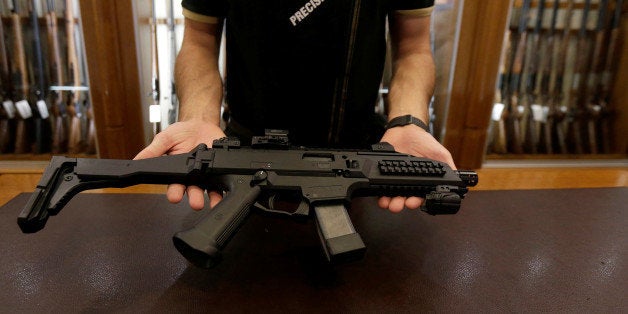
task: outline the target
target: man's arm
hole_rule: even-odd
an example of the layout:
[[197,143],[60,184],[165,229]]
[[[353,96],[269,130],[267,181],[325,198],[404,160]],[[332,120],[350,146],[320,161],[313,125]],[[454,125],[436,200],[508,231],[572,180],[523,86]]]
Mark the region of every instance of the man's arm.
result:
[[186,18],[184,36],[181,48],[176,61],[175,78],[178,96],[182,104],[180,111],[179,121],[186,121],[198,119],[218,126],[220,122],[220,111],[223,88],[218,66],[218,59],[222,26],[221,22],[213,23],[199,22]]
[[[214,23],[198,22],[186,17],[184,36],[181,48],[176,61],[175,78],[180,105],[178,122],[170,126],[160,133],[156,135],[152,143],[139,153],[134,159],[140,159],[160,156],[164,154],[176,154],[187,153],[199,144],[203,143],[209,145],[216,139],[225,136],[220,127],[220,109],[222,98],[222,83],[218,68],[218,60],[222,23],[218,20]],[[173,184],[168,187],[167,197],[170,202],[176,203],[182,200],[184,193],[188,193],[190,207],[201,210],[204,206],[203,190],[198,187]],[[215,205],[220,199],[219,193],[210,192],[210,206]]]
[[[393,74],[390,85],[388,120],[409,114],[420,119],[427,124],[429,122],[428,117],[429,103],[434,91],[435,77],[435,68],[430,45],[430,16],[417,16],[397,13],[390,16],[390,28],[392,43]],[[416,125],[409,125],[387,129],[381,141],[391,143],[396,151],[421,157],[425,157],[445,162],[455,169],[454,163],[450,153],[430,134]],[[378,205],[393,212],[400,212],[403,208],[416,209],[421,205],[424,200],[414,197],[407,198],[403,197],[381,197]]]
[[415,16],[398,13],[390,16],[390,31],[392,47],[392,59],[393,73],[390,85],[389,103],[389,120],[398,116],[410,114],[420,119],[424,122],[428,123],[428,106],[434,91],[435,77],[435,67],[430,44],[430,16]]

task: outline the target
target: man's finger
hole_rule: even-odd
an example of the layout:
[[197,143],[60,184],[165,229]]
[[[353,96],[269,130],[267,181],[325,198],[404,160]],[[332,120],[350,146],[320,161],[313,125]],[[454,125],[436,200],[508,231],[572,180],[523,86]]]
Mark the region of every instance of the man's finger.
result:
[[170,184],[168,186],[166,195],[169,202],[175,204],[180,202],[183,198],[186,188],[184,185],[178,184]]
[[391,199],[391,200],[388,207],[389,211],[394,212],[392,213],[397,213],[401,212],[404,208],[405,204],[405,197],[395,197]]
[[164,155],[171,148],[168,142],[163,139],[164,137],[158,134],[153,140],[150,144],[137,154],[133,160],[150,158],[157,157]]
[[204,208],[204,190],[197,186],[188,186],[187,189],[188,199],[190,207],[195,210],[200,210]]
[[210,201],[210,208],[214,208],[222,199],[222,194],[216,191],[209,191],[208,194]]
[[405,207],[409,209],[415,209],[419,208],[422,204],[424,200],[422,198],[416,197],[408,197],[405,201]]
[[386,196],[380,196],[378,200],[378,206],[383,209],[388,209],[389,203],[390,205],[391,198]]

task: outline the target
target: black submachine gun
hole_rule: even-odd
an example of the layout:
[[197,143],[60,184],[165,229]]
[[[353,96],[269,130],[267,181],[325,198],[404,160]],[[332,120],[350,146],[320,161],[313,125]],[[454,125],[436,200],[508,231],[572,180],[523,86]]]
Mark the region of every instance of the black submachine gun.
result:
[[[365,251],[365,245],[353,226],[345,206],[355,196],[417,196],[426,198],[422,210],[432,215],[457,213],[468,188],[477,184],[478,178],[474,171],[453,170],[445,163],[398,153],[387,143],[374,144],[370,150],[322,150],[290,146],[286,132],[267,130],[266,136],[254,137],[250,147],[241,147],[238,139],[224,138],[214,142],[212,148],[201,144],[189,153],[138,160],[129,160],[53,157],[34,192],[18,218],[18,224],[24,233],[33,233],[42,229],[50,215],[56,215],[73,196],[84,190],[108,187],[124,187],[140,184],[174,184],[195,185],[208,190],[226,191],[225,198],[212,209],[207,211],[191,229],[178,232],[173,237],[175,248],[194,265],[205,268],[212,267],[220,261],[221,251],[249,214],[253,205],[265,211],[315,219],[322,246],[328,261],[333,262],[360,259]],[[287,211],[273,207],[276,199],[296,201],[295,209]]]

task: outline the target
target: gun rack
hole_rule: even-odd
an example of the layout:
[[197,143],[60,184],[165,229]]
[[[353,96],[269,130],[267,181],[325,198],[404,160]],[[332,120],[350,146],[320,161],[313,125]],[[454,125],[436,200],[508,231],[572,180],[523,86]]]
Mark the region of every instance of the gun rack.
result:
[[517,0],[512,3],[510,17],[506,25],[501,53],[495,98],[488,131],[487,152],[488,159],[539,158],[626,158],[628,143],[626,139],[628,120],[626,112],[628,103],[625,88],[628,55],[626,47],[626,1],[606,0],[561,1],[547,0]]
[[89,86],[80,17],[77,0],[16,0],[2,2],[0,8],[3,44],[0,50],[2,73],[2,105],[0,109],[0,160],[42,160],[49,159],[51,154],[69,154],[85,156],[92,156],[96,154],[96,146],[94,116],[89,93]]

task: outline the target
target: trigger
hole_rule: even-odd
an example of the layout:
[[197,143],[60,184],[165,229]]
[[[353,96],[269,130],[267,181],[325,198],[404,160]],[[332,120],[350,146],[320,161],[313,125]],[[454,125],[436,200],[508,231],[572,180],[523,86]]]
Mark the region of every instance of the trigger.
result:
[[264,211],[271,212],[273,212],[273,210],[272,210],[263,204],[258,201],[254,203],[254,206]]
[[264,201],[255,203],[255,206],[264,211],[279,214],[291,216],[308,216],[310,208],[308,203],[304,199],[295,200],[293,195],[289,195],[273,194],[268,197],[264,203]]
[[304,200],[302,200],[293,215],[308,216],[310,208],[308,203]]

